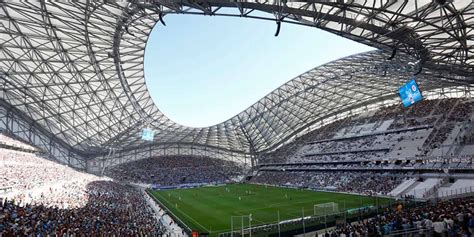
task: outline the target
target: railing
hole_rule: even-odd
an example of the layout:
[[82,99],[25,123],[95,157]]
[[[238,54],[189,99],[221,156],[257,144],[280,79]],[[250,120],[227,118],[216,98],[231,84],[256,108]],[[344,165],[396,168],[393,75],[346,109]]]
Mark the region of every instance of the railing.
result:
[[9,192],[13,190],[13,186],[9,186],[7,187],[0,187],[0,194],[8,193]]
[[423,198],[429,198],[434,196],[434,194],[438,193],[439,188],[444,184],[448,182],[450,180],[446,177],[440,180],[439,180],[437,184],[427,190],[426,191],[423,195]]
[[379,152],[387,152],[391,149],[387,147],[384,148],[360,149],[354,150],[336,151],[328,152],[308,153],[304,155],[304,157],[321,156],[327,155],[346,154],[360,153]]
[[448,149],[446,153],[444,154],[453,155],[457,155],[458,150],[462,147],[460,143],[461,143],[460,140],[462,136],[463,135],[464,135],[466,131],[463,130],[463,128],[466,123],[463,123],[457,133],[452,140],[452,143],[450,144]]
[[0,148],[4,148],[9,150],[13,150],[23,152],[35,154],[39,152],[41,150],[34,150],[27,148],[15,146],[13,145],[0,142]]
[[455,189],[448,190],[440,192],[438,192],[438,198],[452,198],[465,195],[472,194],[474,193],[474,186],[466,186],[468,187],[463,187]]
[[[342,210],[338,212],[325,215],[314,215],[314,213],[305,215],[304,212],[297,218],[289,220],[276,220],[273,222],[262,225],[251,226],[245,225],[241,227],[237,230],[220,233],[217,235],[220,237],[235,237],[250,236],[250,231],[252,236],[268,236],[272,237],[285,236],[292,236],[311,232],[326,229],[342,223],[348,223],[373,217],[383,212],[386,208],[391,207],[398,202],[389,202],[388,204],[382,205],[361,207],[361,208],[348,209]],[[418,201],[414,200],[410,202],[404,202],[406,207],[418,205]]]
[[425,234],[428,236],[430,236],[431,230],[429,230],[425,228],[412,228],[405,230],[395,231],[389,234],[387,234],[383,235],[387,237],[392,236],[396,237],[415,236]]
[[377,132],[374,132],[357,135],[351,136],[347,136],[335,138],[318,140],[314,141],[306,142],[308,145],[320,143],[329,142],[334,142],[338,141],[355,139],[372,136],[380,135],[384,135],[394,133],[398,133],[402,132],[413,131],[430,128],[434,126],[432,125],[419,125],[421,126],[416,126],[408,128],[399,129],[395,129]]
[[[472,122],[466,121],[463,125],[463,126],[468,128],[464,129],[463,134],[461,135],[471,134],[473,133],[474,125],[473,127],[474,123]],[[457,139],[458,143],[454,150],[453,155],[459,155],[461,153],[462,149],[463,148],[465,144],[464,144],[459,140],[461,140],[460,135]],[[465,126],[466,125],[468,126]]]
[[[363,172],[368,171],[376,172],[377,171],[396,172],[400,171],[404,172],[409,171],[428,171],[436,173],[439,173],[439,170],[443,168],[435,167],[385,167],[381,166],[369,167],[331,167],[319,166],[317,167],[303,167],[299,168],[273,167],[266,167],[261,169],[261,171],[289,172],[292,171],[314,171],[323,172],[346,171],[359,171]],[[466,168],[462,168],[450,168],[449,171],[465,170],[474,169],[469,167]]]
[[[417,188],[419,189],[414,189],[410,191],[407,193],[406,194],[412,195],[416,198],[422,198],[426,192],[427,192],[428,188]],[[421,196],[420,194],[421,192]]]
[[412,189],[416,183],[416,179],[410,177],[410,178],[404,181],[399,185],[391,191],[388,194],[388,196],[396,197],[400,197],[406,192]]
[[[433,138],[434,140],[440,131],[440,129],[435,129],[437,130],[432,130],[430,134],[429,134],[427,138],[422,145],[422,148],[426,155],[430,150],[433,151],[429,147],[430,144],[433,144]],[[434,125],[435,128],[437,128],[441,127],[441,123],[442,125],[446,119],[445,117],[438,118]]]
[[451,156],[446,155],[442,156],[409,156],[393,158],[375,158],[369,159],[351,160],[329,161],[321,161],[303,162],[283,163],[285,162],[273,163],[262,163],[258,165],[258,167],[267,166],[295,165],[325,164],[348,163],[355,163],[371,161],[383,161],[406,160],[417,160],[428,161],[433,164],[437,162],[452,162],[454,159],[457,162],[470,163],[471,165],[474,161],[474,155],[465,155]]

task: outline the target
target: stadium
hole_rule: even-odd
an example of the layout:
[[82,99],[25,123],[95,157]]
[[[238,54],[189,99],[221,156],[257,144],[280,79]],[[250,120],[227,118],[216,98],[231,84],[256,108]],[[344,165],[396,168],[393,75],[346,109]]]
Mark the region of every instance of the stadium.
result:
[[[148,1],[32,1],[3,1],[0,5],[0,236],[326,236],[474,236],[474,98],[472,88],[474,84],[474,2],[470,0],[419,0],[405,1],[345,0],[304,1],[272,0],[267,1],[241,0],[152,0]],[[208,127],[192,127],[179,124],[164,114],[152,99],[145,77],[145,49],[153,28],[159,25],[165,27],[169,16],[232,17],[272,22],[275,38],[289,25],[302,25],[309,31],[316,28],[376,49],[348,56],[318,66],[295,77],[229,119]]]

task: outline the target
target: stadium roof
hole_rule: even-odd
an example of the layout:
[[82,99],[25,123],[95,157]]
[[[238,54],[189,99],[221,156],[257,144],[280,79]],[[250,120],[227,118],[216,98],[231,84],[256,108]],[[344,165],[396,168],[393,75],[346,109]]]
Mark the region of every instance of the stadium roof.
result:
[[[417,79],[423,90],[472,84],[474,77],[474,4],[471,0],[363,1],[356,0],[336,1],[190,1],[157,0],[153,1],[113,2],[0,2],[0,75],[1,79],[0,104],[23,117],[36,127],[76,153],[88,156],[105,151],[108,147],[131,149],[149,144],[140,139],[142,128],[149,127],[156,130],[155,144],[195,144],[246,153],[257,153],[270,150],[309,126],[348,110],[396,97],[398,89],[414,73],[420,72],[415,66],[422,65],[422,70]],[[247,109],[223,123],[203,128],[193,128],[180,125],[167,118],[153,102],[147,90],[143,70],[144,52],[148,37],[154,25],[165,23],[167,14],[189,14],[216,15],[249,17],[277,21],[275,28],[284,27],[280,22],[306,25],[319,28],[382,50],[348,57],[320,66],[295,78],[263,98]],[[257,10],[273,14],[273,18],[260,17]]]

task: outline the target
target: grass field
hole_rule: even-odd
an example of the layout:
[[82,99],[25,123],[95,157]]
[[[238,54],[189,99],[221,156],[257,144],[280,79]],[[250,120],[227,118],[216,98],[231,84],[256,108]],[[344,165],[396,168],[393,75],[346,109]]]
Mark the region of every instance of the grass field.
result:
[[[152,191],[153,195],[180,219],[188,225],[191,229],[210,233],[213,237],[219,233],[231,231],[231,216],[239,216],[252,214],[252,226],[274,223],[278,220],[277,213],[280,212],[280,220],[286,220],[290,219],[301,218],[304,209],[305,216],[314,214],[314,205],[323,203],[334,202],[338,204],[339,211],[345,208],[348,209],[379,204],[389,203],[389,199],[378,198],[338,193],[310,191],[260,185],[246,184],[234,184],[230,185],[213,187],[206,187],[190,189],[181,189]],[[241,222],[237,224],[241,226]]]

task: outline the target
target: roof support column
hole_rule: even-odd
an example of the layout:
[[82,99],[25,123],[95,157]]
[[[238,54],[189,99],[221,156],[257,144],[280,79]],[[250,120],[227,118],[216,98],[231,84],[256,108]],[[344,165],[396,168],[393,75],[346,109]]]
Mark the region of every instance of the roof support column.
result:
[[247,132],[242,125],[239,126],[247,141],[249,145],[249,151],[251,155],[250,158],[250,164],[252,169],[256,164],[257,163],[256,158],[258,157],[258,153],[255,149],[255,147],[253,141],[250,136],[249,136]]

